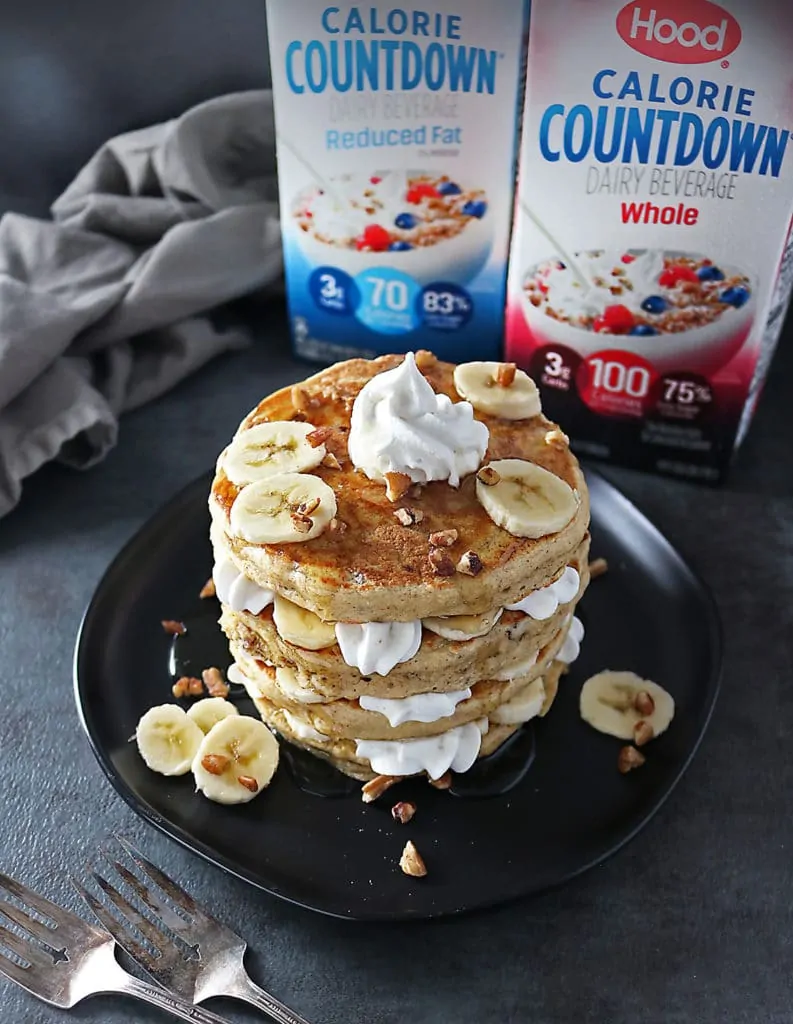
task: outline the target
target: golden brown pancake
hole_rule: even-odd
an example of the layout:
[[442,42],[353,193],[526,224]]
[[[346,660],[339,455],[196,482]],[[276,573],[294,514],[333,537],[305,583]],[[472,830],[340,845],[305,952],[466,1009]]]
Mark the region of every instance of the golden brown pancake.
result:
[[[564,638],[564,631],[560,631],[542,650],[536,664],[530,670],[507,681],[483,679],[470,685],[472,696],[458,704],[453,715],[429,723],[410,721],[392,727],[384,714],[362,708],[357,699],[339,699],[324,703],[307,703],[293,699],[289,692],[280,687],[276,670],[251,657],[232,643],[232,650],[236,663],[244,674],[249,694],[253,697],[266,699],[273,707],[286,710],[291,717],[327,737],[334,738],[394,740],[436,735],[462,724],[486,717],[499,706],[512,699],[533,681],[547,672]],[[460,682],[458,690],[467,688]]]
[[[352,466],[346,450],[352,404],[359,391],[375,375],[400,365],[403,356],[384,356],[374,360],[352,359],[324,370],[300,384],[278,391],[263,400],[243,421],[240,431],[260,423],[299,419],[320,427],[336,427],[328,446],[342,464],[339,469],[321,466],[312,471],[333,489],[337,503],[337,518],[347,526],[343,533],[327,531],[303,543],[254,544],[231,535],[228,515],[240,489],[227,478],[220,459],[209,500],[213,521],[232,560],[247,577],[332,622],[403,621],[433,616],[480,613],[516,601],[550,582],[574,556],[587,534],[589,519],[588,494],[579,466],[563,435],[542,415],[519,421],[474,413],[488,428],[491,437],[484,462],[505,458],[530,460],[565,480],[579,495],[578,511],[560,532],[537,539],[516,537],[495,525],[476,498],[474,474],[464,479],[458,489],[441,480],[413,489],[396,503],[389,500],[383,483],[371,481]],[[476,577],[457,572],[452,576],[438,576],[429,560],[429,534],[454,527],[459,538],[446,552],[455,564],[464,552],[474,550],[485,567]],[[459,401],[453,382],[453,366],[427,356],[420,361],[420,370],[436,391]],[[412,527],[401,526],[393,512],[403,506],[422,511],[422,522]]]
[[[265,698],[252,695],[256,707],[264,721],[291,742],[315,755],[330,761],[338,770],[363,782],[376,776],[367,760],[357,756],[355,740],[336,736],[321,740],[298,735],[295,729],[294,720],[284,714],[284,710]],[[504,725],[489,723],[488,729],[483,738],[478,758],[487,756],[508,740],[521,726],[517,725]],[[540,715],[545,715],[557,691],[559,678],[566,666],[557,661],[551,664],[543,677],[546,685],[546,703]],[[547,695],[550,691],[552,695],[549,702]]]

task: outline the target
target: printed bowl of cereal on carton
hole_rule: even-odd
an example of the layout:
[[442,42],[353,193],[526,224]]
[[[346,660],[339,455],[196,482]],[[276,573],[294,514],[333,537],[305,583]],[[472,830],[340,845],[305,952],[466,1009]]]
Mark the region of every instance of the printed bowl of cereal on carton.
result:
[[607,336],[615,336],[614,347],[646,358],[660,373],[684,368],[711,374],[730,361],[748,337],[755,315],[754,285],[748,273],[700,254],[654,249],[632,249],[623,251],[591,250],[574,253],[575,265],[553,256],[535,265],[524,275],[522,292],[524,317],[537,343],[566,345],[584,358],[608,347]]
[[354,277],[386,259],[389,266],[401,271],[422,284],[448,278],[463,282],[476,276],[488,260],[493,242],[486,190],[468,186],[445,174],[408,170],[381,170],[339,175],[301,190],[292,205],[293,221],[304,254],[313,265],[332,264]]

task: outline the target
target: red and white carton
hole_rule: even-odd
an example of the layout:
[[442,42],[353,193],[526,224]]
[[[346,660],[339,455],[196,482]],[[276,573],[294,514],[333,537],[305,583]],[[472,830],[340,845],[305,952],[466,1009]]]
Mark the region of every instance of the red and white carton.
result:
[[789,0],[630,0],[536,0],[532,3],[526,99],[508,284],[506,357],[527,369],[541,388],[546,414],[564,424],[578,452],[646,469],[710,482],[720,481],[748,426],[784,317],[793,281],[793,243],[790,230],[793,207],[793,6]]

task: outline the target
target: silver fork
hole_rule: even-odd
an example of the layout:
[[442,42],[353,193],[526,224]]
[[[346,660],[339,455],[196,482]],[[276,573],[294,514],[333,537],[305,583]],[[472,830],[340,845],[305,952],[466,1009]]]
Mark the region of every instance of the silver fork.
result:
[[[243,1000],[266,1012],[280,1024],[309,1024],[305,1019],[255,984],[246,971],[243,961],[247,943],[236,933],[213,917],[179,886],[124,839],[116,834],[116,839],[149,884],[145,883],[117,859],[104,852],[106,862],[150,911],[157,924],[142,913],[120,890],[97,871],[89,869],[90,878],[100,888],[119,915],[118,919],[88,890],[73,878],[73,884],[100,922],[135,961],[154,981],[191,1003],[199,1003],[217,995]],[[155,954],[134,935],[136,930],[154,950]],[[177,911],[158,893],[157,889],[171,901]]]
[[[227,1019],[178,999],[167,992],[144,982],[125,971],[115,958],[115,941],[111,935],[44,898],[7,875],[0,873],[0,890],[18,900],[27,909],[23,910],[6,900],[0,901],[0,944],[7,952],[0,952],[0,974],[46,1003],[68,1010],[90,995],[114,993],[128,995],[152,1004],[183,1020],[204,1024],[228,1024]],[[24,937],[6,926],[3,917],[23,931]],[[32,914],[47,918],[52,924],[45,924]],[[18,963],[8,953],[20,958],[27,966]]]

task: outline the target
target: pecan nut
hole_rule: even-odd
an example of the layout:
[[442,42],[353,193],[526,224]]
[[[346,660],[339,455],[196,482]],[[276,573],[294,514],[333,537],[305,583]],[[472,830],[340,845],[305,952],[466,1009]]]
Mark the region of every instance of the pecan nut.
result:
[[399,864],[402,871],[407,875],[414,877],[423,877],[427,875],[427,869],[423,859],[412,841],[408,841],[403,849]]
[[473,551],[467,551],[462,555],[457,564],[457,571],[464,574],[475,576],[479,574],[483,568],[483,564],[478,554]]
[[370,803],[376,800],[392,786],[400,781],[401,777],[397,776],[379,775],[364,784],[362,788],[362,801],[365,803]]
[[416,812],[416,805],[408,801],[398,801],[391,809],[391,814],[394,820],[402,824],[407,824],[414,816]]
[[215,697],[227,697],[230,691],[230,687],[225,681],[221,672],[217,667],[211,667],[203,670],[202,675],[203,681],[210,696]]
[[487,486],[493,486],[499,483],[501,479],[500,474],[490,466],[484,466],[477,471],[477,478],[479,481]]
[[633,746],[627,745],[621,748],[618,757],[618,768],[621,773],[625,774],[643,765],[646,760],[645,756]]

